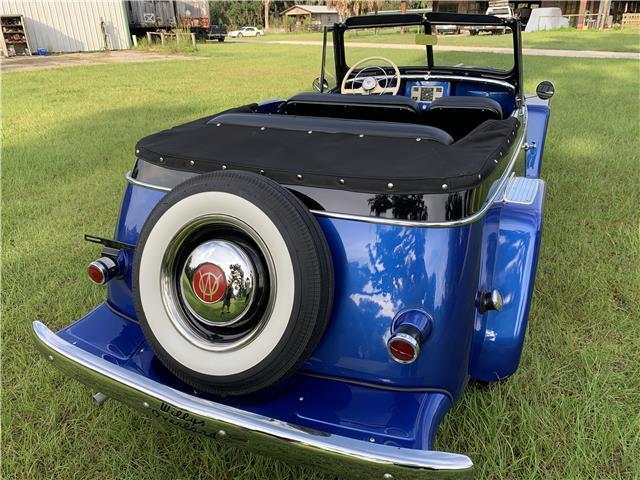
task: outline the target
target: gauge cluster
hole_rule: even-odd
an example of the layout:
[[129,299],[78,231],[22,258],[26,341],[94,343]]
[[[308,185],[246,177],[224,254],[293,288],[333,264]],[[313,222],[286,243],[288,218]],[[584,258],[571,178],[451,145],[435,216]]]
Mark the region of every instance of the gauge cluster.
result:
[[407,82],[405,91],[405,95],[410,97],[417,102],[418,102],[421,108],[426,110],[430,103],[444,96],[450,95],[450,82],[439,82],[418,80],[416,81]]

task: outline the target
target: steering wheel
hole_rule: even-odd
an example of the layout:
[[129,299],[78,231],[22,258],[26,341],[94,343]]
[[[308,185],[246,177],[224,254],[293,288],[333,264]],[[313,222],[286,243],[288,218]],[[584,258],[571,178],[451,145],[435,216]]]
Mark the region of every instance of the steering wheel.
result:
[[[395,96],[398,92],[400,87],[401,77],[400,72],[396,64],[384,57],[373,56],[362,59],[350,68],[345,75],[341,87],[341,94],[356,94],[365,95],[376,94],[380,95],[388,93]],[[353,75],[354,70],[364,63],[376,60],[385,62],[394,69],[395,85],[390,87],[390,80],[385,69],[379,66],[370,66],[362,69],[357,74]],[[383,87],[374,76],[375,70],[381,71],[385,78]],[[360,87],[354,89],[354,84],[360,82]],[[347,83],[351,83],[351,88],[347,88]],[[365,73],[370,70],[369,74]]]

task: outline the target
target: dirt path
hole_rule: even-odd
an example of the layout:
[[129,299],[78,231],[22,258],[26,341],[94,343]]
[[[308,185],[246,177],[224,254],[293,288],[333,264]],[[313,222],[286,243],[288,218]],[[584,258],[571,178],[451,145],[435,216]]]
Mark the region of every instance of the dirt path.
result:
[[35,56],[4,58],[0,61],[0,70],[4,72],[27,71],[55,68],[120,63],[177,60],[203,60],[205,57],[152,53],[130,50],[122,50],[118,51],[86,53],[78,53],[43,56]]
[[[614,58],[635,59],[640,60],[640,53],[634,52],[618,52],[586,50],[582,51],[576,50],[566,50],[523,48],[523,55],[540,56],[584,58],[605,58],[609,59]],[[505,54],[513,54],[512,48],[486,47],[474,47],[438,45],[437,47],[438,51],[454,51],[477,52]],[[406,44],[391,44],[367,42],[349,42],[350,47],[390,49],[423,50],[425,46]],[[281,44],[288,45],[322,45],[322,41],[316,41],[260,40],[259,43]]]

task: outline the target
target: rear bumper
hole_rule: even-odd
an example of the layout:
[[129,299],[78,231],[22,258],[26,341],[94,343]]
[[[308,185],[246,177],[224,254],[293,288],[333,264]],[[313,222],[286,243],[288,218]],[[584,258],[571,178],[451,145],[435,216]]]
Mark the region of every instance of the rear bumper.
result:
[[283,459],[287,461],[324,469],[345,477],[392,479],[471,478],[473,465],[470,459],[463,455],[398,447],[373,443],[302,427],[184,393],[117,365],[76,346],[57,335],[40,322],[33,322],[33,331],[38,348],[51,363],[67,375],[162,422],[226,443],[244,447],[256,453]]

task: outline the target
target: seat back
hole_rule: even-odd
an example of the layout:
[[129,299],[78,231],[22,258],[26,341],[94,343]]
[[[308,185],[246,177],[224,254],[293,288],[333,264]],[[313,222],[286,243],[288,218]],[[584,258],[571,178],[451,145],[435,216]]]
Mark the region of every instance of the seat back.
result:
[[291,115],[339,118],[407,123],[422,123],[418,106],[414,100],[408,97],[387,95],[362,95],[327,93],[303,93],[293,96],[280,107],[280,113]]
[[224,113],[211,119],[206,123],[213,124],[228,125],[259,128],[264,130],[269,129],[304,132],[341,133],[361,136],[378,136],[398,138],[419,138],[423,140],[432,140],[447,145],[453,142],[452,137],[444,131],[430,126],[381,121],[358,120],[348,119],[275,114],[269,115],[254,113]]
[[426,124],[437,127],[444,130],[450,134],[456,141],[465,136],[481,124],[487,120],[503,120],[503,114],[501,106],[497,101],[490,98],[473,96],[447,96],[439,98],[432,102],[428,110],[423,113],[423,120]]

